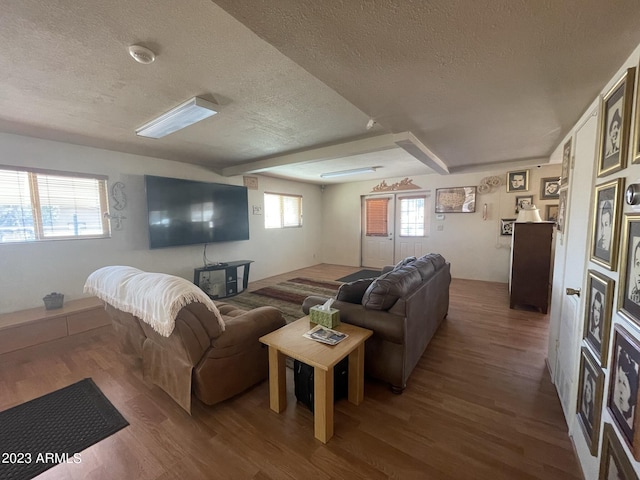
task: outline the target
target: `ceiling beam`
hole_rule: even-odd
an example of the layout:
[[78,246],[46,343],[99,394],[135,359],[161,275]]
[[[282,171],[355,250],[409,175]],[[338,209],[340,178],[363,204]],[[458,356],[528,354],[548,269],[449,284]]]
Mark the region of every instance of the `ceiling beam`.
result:
[[404,132],[394,135],[394,141],[396,145],[402,148],[418,160],[436,172],[442,174],[450,174],[449,170],[446,164],[433,152],[410,132]]
[[354,141],[317,148],[255,161],[253,162],[226,167],[221,170],[221,175],[228,176],[265,172],[273,168],[281,166],[316,162],[387,150],[400,147],[415,158],[438,173],[443,174],[450,174],[449,170],[446,164],[434,153],[409,131],[395,134],[386,134]]
[[386,150],[397,147],[394,140],[395,134],[385,134],[374,137],[333,145],[298,152],[269,158],[248,163],[223,168],[220,173],[224,176],[231,176],[252,173],[258,173],[263,172],[275,167],[295,164],[316,162],[326,160]]

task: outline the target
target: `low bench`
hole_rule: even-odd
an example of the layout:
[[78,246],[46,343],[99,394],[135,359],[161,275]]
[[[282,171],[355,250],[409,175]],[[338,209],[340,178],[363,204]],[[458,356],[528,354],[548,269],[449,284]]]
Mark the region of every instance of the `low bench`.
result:
[[46,310],[44,306],[8,313],[0,314],[0,355],[9,352],[36,345],[104,326],[110,325],[110,320],[104,308],[103,302],[96,297],[89,297],[65,302],[63,308],[51,310]]

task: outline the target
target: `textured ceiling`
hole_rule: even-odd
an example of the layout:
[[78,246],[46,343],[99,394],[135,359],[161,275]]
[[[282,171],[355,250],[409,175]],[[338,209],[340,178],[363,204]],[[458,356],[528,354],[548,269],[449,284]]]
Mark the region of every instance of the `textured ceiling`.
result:
[[[640,41],[640,11],[637,0],[606,2],[601,0],[545,1],[540,0],[412,1],[348,1],[322,2],[308,0],[216,1],[200,0],[141,2],[118,0],[95,2],[25,0],[3,4],[0,24],[0,131],[200,164],[234,174],[253,171],[325,184],[318,174],[366,164],[383,167],[368,179],[432,172],[433,162],[424,164],[393,144],[375,151],[327,149],[338,144],[409,132],[452,172],[500,162],[535,161],[546,158]],[[220,103],[220,114],[162,139],[137,138],[135,128],[197,94]],[[139,65],[128,56],[127,47],[138,42],[158,54],[155,64]],[[378,122],[371,130],[365,128],[370,117]],[[255,169],[267,159],[269,168]],[[347,176],[336,181],[358,180]]]

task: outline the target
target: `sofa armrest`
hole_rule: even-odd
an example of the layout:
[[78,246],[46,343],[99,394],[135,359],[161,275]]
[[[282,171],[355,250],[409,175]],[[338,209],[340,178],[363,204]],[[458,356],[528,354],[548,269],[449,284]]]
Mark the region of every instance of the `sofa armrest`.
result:
[[381,339],[395,343],[401,344],[405,343],[406,329],[406,318],[386,311],[366,309],[363,305],[337,301],[332,306],[340,311],[340,321],[371,330],[373,331],[375,336]]
[[324,304],[330,297],[312,296],[308,296],[303,302],[302,309],[304,314],[308,315],[311,307]]
[[265,306],[253,309],[241,315],[225,319],[225,330],[223,334],[216,338],[212,339],[211,346],[215,349],[224,349],[244,345],[249,342],[257,342],[260,337],[269,333],[285,325],[286,323],[282,314],[276,307]]

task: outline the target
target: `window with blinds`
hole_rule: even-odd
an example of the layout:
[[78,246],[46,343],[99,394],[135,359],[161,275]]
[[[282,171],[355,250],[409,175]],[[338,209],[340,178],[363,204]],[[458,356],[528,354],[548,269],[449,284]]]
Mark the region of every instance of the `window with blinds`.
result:
[[365,200],[365,234],[368,236],[388,236],[388,214],[389,198],[371,198]]
[[109,222],[104,215],[107,211],[107,177],[85,175],[41,170],[19,169],[11,167],[0,167],[0,243],[39,241],[57,239],[88,238],[109,237]]
[[265,222],[265,228],[270,229],[279,228],[302,227],[302,196],[273,193],[264,193],[264,200]]

